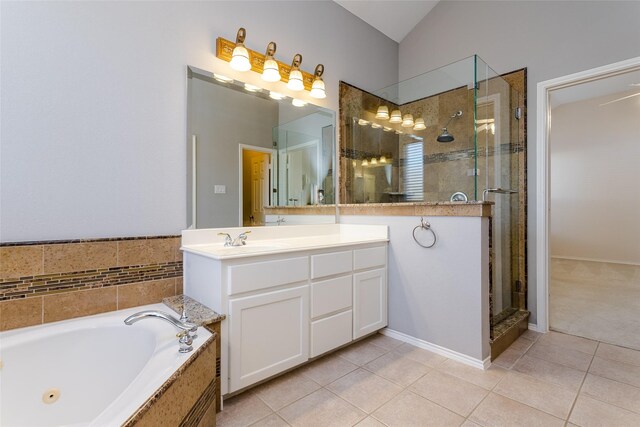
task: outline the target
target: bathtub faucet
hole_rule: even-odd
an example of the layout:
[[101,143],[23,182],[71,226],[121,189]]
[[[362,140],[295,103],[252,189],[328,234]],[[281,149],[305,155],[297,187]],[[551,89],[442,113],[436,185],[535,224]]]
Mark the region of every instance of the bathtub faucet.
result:
[[166,321],[172,324],[182,331],[177,336],[179,339],[179,353],[186,353],[193,350],[192,343],[198,327],[198,325],[180,320],[171,315],[161,311],[149,310],[145,310],[134,314],[128,317],[124,320],[124,324],[131,325],[145,318],[158,318]]

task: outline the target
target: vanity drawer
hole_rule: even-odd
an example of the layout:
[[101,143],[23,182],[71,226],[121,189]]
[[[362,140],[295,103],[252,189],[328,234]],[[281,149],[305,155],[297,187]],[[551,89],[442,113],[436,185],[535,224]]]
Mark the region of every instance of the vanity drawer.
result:
[[228,267],[228,291],[229,295],[263,289],[298,282],[307,281],[309,276],[308,267],[308,257],[297,257],[286,259],[260,262],[238,265],[233,265]]
[[352,251],[343,251],[337,252],[315,255],[311,256],[311,275],[312,279],[350,272],[352,269]]
[[329,313],[352,307],[352,274],[349,275],[319,282],[311,284],[311,318],[315,318]]
[[311,327],[311,340],[310,357],[315,357],[352,341],[352,311],[351,310],[334,315],[324,319],[312,322]]
[[387,265],[387,260],[386,245],[377,247],[362,249],[355,249],[353,257],[354,270],[358,270],[375,267],[381,267]]

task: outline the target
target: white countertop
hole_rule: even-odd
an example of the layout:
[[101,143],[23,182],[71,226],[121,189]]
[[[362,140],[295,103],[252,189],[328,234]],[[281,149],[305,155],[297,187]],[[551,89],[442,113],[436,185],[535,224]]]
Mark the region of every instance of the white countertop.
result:
[[[362,244],[388,242],[388,228],[384,226],[331,224],[324,226],[294,226],[237,228],[194,230],[183,231],[183,236],[181,250],[218,260],[231,259],[330,248]],[[218,233],[228,233],[235,238],[240,232],[251,231],[244,246],[224,247],[224,239]]]

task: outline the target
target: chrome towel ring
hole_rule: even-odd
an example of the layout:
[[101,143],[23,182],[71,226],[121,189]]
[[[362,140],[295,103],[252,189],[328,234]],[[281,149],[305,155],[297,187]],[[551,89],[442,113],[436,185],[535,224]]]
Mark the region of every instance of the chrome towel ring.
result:
[[[431,227],[430,223],[423,220],[425,219],[421,217],[420,224],[413,229],[413,237],[416,243],[420,246],[424,248],[431,248],[436,244],[437,240],[437,235]],[[431,244],[427,245],[421,243],[416,236],[416,232],[419,230],[423,230],[430,231],[433,236],[433,241]]]

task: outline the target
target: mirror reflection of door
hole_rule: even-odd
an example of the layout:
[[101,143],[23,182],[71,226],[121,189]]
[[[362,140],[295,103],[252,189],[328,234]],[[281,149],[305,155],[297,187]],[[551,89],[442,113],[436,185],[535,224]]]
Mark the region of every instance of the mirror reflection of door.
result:
[[243,203],[242,214],[242,225],[247,226],[264,225],[265,221],[265,214],[264,207],[271,205],[270,195],[271,193],[271,155],[270,151],[257,147],[242,148],[242,159],[241,163],[242,177],[242,199]]

